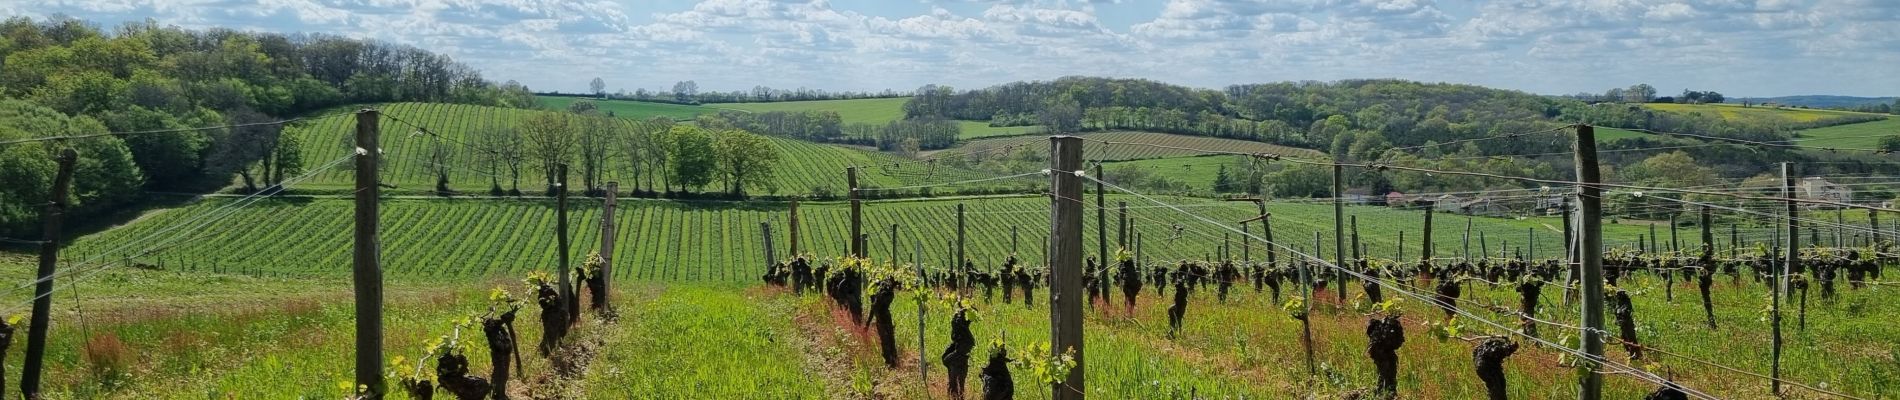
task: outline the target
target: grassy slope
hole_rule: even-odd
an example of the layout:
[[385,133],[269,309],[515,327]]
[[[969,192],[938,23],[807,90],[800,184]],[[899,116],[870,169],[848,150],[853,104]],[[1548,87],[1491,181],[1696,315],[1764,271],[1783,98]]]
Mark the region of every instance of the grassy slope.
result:
[[[444,137],[453,154],[449,163],[451,188],[465,193],[486,193],[491,177],[499,180],[504,188],[508,188],[510,178],[505,170],[495,173],[487,171],[475,132],[488,128],[509,127],[541,111],[430,103],[399,103],[380,106],[386,116],[382,119],[385,172],[384,181],[397,186],[397,193],[420,193],[434,190],[434,181],[428,154],[434,142],[431,136],[414,134],[414,123]],[[774,178],[771,187],[752,187],[747,190],[755,194],[804,194],[819,186],[829,187],[834,192],[845,186],[844,167],[848,165],[867,165],[898,162],[903,159],[888,154],[841,146],[817,144],[790,139],[768,138],[782,150],[780,166],[773,170]],[[350,146],[344,142],[354,130],[354,116],[347,114],[334,114],[306,122],[287,131],[303,140],[306,169],[347,156]],[[342,167],[321,172],[297,188],[332,191],[353,188],[353,173]],[[633,174],[616,144],[610,152],[602,181],[619,180],[626,191],[632,189]],[[521,190],[526,193],[541,192],[542,171],[534,160],[527,160],[520,175]],[[873,172],[860,177],[868,185],[895,185],[897,178]],[[581,181],[580,171],[571,168],[569,179],[577,185]],[[705,190],[720,190],[716,181]]]
[[1852,148],[1877,148],[1881,137],[1900,135],[1900,119],[1889,118],[1885,120],[1827,127],[1799,131],[1796,135],[1802,145],[1829,147]]
[[[845,124],[856,123],[880,124],[904,118],[902,106],[909,98],[877,98],[871,99],[832,100],[785,102],[747,103],[728,103],[709,105],[711,107],[744,110],[756,112],[820,110],[838,112]],[[1035,127],[989,127],[986,122],[976,121],[959,121],[962,131],[960,138],[969,139],[996,136],[1025,134],[1035,132]]]
[[1831,117],[1855,115],[1867,115],[1863,113],[1847,111],[1791,108],[1751,107],[1743,107],[1738,104],[1691,104],[1649,103],[1642,106],[1659,111],[1682,113],[1700,112],[1707,113],[1714,113],[1726,119],[1736,119],[1745,116],[1764,116],[1774,118],[1781,118],[1799,122],[1808,122]]
[[603,110],[612,112],[618,117],[639,120],[644,120],[658,115],[680,121],[692,120],[697,115],[717,111],[706,107],[652,102],[616,100],[586,99],[562,96],[537,96],[543,107],[554,110],[565,110],[573,103],[580,101],[590,101]]

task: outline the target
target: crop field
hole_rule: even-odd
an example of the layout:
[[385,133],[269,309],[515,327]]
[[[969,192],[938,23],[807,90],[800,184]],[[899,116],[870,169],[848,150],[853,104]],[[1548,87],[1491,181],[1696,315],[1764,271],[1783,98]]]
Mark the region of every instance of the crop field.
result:
[[1790,120],[1796,122],[1812,122],[1832,117],[1862,115],[1868,114],[1856,112],[1831,110],[1757,106],[1744,107],[1738,104],[1685,104],[1663,103],[1646,103],[1644,107],[1660,111],[1679,113],[1701,113],[1717,115],[1732,120],[1747,117],[1763,117]]
[[536,96],[544,108],[557,111],[566,110],[571,104],[581,101],[593,102],[600,110],[613,113],[616,117],[637,120],[643,120],[658,116],[670,118],[677,121],[689,121],[699,114],[715,112],[716,110],[700,106],[639,101],[594,99],[563,96]]
[[[1091,140],[1084,144],[1084,152],[1090,160],[1118,161],[1202,155],[1202,150],[1230,151],[1252,153],[1260,153],[1307,158],[1324,158],[1324,153],[1314,150],[1244,140],[1147,132],[1114,132],[1088,133],[1078,135]],[[1049,139],[1043,136],[1020,136],[970,141],[961,147],[935,152],[938,157],[997,148],[1037,143],[1046,143]],[[1136,145],[1109,145],[1095,140],[1170,146],[1196,150],[1179,150]]]
[[[396,186],[398,192],[413,193],[430,192],[434,187],[433,164],[427,156],[437,138],[419,133],[411,124],[422,126],[443,137],[452,154],[448,166],[452,189],[467,193],[486,194],[491,179],[499,180],[504,189],[508,188],[510,179],[506,170],[491,171],[481,160],[477,130],[510,127],[538,111],[435,103],[399,103],[379,106],[385,115],[380,123],[385,152],[383,181]],[[843,146],[820,144],[791,139],[766,137],[781,150],[779,166],[773,170],[773,182],[768,186],[747,188],[751,194],[807,194],[814,188],[825,188],[836,193],[846,187],[845,166],[892,164],[905,160],[893,155]],[[349,113],[330,113],[287,129],[285,133],[303,140],[303,154],[306,164],[317,164],[344,157],[352,147],[345,140],[353,140],[355,117]],[[299,187],[321,191],[347,190],[353,186],[353,175],[346,167],[321,172]],[[625,191],[631,189],[633,178],[626,158],[615,143],[603,172],[604,180],[620,180]],[[539,193],[543,183],[541,168],[532,159],[522,163],[521,190],[525,193]],[[867,170],[860,178],[863,186],[897,185],[899,174],[912,171]],[[581,178],[577,168],[570,168],[569,181],[578,183]],[[946,175],[955,175],[963,171],[942,171]]]
[[1243,160],[1243,156],[1214,155],[1145,159],[1104,163],[1104,167],[1110,170],[1121,168],[1131,168],[1151,173],[1155,176],[1185,184],[1197,192],[1212,193],[1213,181],[1222,166],[1228,167],[1230,175],[1240,173],[1236,169]]
[[[844,124],[862,123],[879,125],[904,118],[903,105],[909,98],[875,98],[871,99],[829,100],[782,102],[744,103],[723,103],[705,106],[712,108],[721,108],[759,112],[782,111],[833,111],[839,114]],[[986,137],[1020,135],[1037,132],[1038,127],[991,127],[984,121],[957,121],[961,130],[960,139],[974,139]]]

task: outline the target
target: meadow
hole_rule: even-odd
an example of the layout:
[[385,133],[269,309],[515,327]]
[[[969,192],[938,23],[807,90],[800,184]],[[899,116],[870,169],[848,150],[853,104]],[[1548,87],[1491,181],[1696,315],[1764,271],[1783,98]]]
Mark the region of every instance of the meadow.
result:
[[[1324,154],[1315,150],[1243,140],[1147,132],[1112,131],[1078,134],[1088,140],[1084,144],[1084,152],[1090,160],[1118,161],[1204,155],[1206,150],[1267,154],[1314,159],[1325,158]],[[987,152],[1006,147],[1045,144],[1049,139],[1044,136],[1020,136],[1016,137],[996,138],[971,141],[957,148],[928,153],[929,156],[946,157],[951,155]],[[1156,145],[1176,147],[1181,149],[1171,149],[1144,145]],[[1130,144],[1109,144],[1102,141],[1128,143]]]

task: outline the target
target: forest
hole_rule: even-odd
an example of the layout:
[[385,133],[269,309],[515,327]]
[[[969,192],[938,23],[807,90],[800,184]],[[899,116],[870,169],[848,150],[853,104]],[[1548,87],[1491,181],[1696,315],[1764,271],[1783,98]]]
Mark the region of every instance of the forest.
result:
[[[0,102],[0,142],[47,137],[66,137],[79,154],[73,212],[82,217],[138,201],[145,192],[193,191],[224,186],[235,173],[252,192],[297,172],[300,142],[280,138],[281,121],[343,105],[406,101],[448,102],[524,108],[537,106],[531,91],[519,84],[489,82],[477,71],[450,58],[413,47],[326,35],[286,35],[218,29],[196,31],[145,21],[105,30],[82,20],[63,18],[39,20],[16,16],[0,23],[0,95],[11,99]],[[54,141],[43,145],[13,145],[0,149],[0,234],[22,234],[54,179]],[[210,126],[240,126],[169,134],[103,134],[167,131]]]

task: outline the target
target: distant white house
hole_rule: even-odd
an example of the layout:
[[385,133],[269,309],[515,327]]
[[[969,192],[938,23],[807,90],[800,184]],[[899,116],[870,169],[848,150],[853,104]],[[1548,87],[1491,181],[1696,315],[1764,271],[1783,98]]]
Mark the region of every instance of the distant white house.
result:
[[1435,210],[1441,212],[1462,212],[1462,204],[1468,200],[1459,196],[1449,195],[1442,195],[1432,199]]

